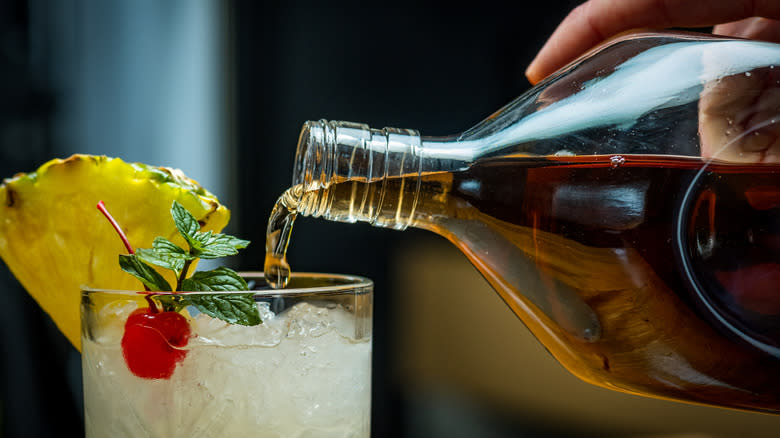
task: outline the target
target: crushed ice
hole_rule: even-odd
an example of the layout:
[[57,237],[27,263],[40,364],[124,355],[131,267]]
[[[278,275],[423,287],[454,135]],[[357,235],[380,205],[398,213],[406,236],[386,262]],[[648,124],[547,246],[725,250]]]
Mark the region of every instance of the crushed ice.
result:
[[335,330],[343,336],[350,337],[354,336],[354,316],[339,306],[320,307],[307,303],[300,303],[278,314],[270,310],[269,303],[259,302],[258,307],[263,324],[248,327],[236,324],[232,324],[201,314],[195,315],[192,321],[193,332],[197,334],[196,343],[203,344],[240,346],[244,345],[272,347],[278,345],[283,338],[310,338],[319,337],[331,331]]

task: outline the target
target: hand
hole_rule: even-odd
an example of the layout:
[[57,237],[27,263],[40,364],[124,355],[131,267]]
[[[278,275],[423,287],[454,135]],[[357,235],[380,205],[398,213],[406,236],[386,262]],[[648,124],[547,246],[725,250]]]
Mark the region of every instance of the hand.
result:
[[740,74],[731,76],[705,84],[700,96],[699,105],[699,134],[702,157],[731,162],[752,163],[780,163],[780,86],[780,67],[771,70],[767,69],[755,71],[750,77]]
[[[776,42],[780,42],[780,0],[589,0],[573,10],[558,27],[526,70],[526,75],[532,83],[536,83],[599,43],[622,32],[635,28],[694,27],[714,25],[713,33],[722,35]],[[750,76],[736,75],[705,86],[700,99],[699,112],[699,129],[702,157],[732,162],[780,162],[780,92],[777,84],[780,79],[780,68]]]
[[780,42],[780,1],[776,0],[589,0],[576,8],[563,20],[526,70],[526,75],[533,85],[596,45],[624,31],[640,28],[655,28],[715,26],[712,33],[767,41]]

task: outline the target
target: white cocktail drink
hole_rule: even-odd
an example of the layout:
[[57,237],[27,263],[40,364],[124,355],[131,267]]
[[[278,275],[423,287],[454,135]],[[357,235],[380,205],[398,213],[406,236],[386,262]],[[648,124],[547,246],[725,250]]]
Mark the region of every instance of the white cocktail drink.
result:
[[300,289],[293,291],[262,291],[257,303],[263,323],[255,326],[231,324],[188,308],[184,311],[191,329],[190,339],[183,351],[187,350],[169,378],[150,379],[136,376],[127,366],[121,342],[128,316],[146,301],[137,293],[87,291],[83,295],[82,360],[85,395],[85,419],[88,437],[219,437],[368,437],[370,433],[371,345],[371,284],[360,283],[360,291],[322,291],[329,288]]

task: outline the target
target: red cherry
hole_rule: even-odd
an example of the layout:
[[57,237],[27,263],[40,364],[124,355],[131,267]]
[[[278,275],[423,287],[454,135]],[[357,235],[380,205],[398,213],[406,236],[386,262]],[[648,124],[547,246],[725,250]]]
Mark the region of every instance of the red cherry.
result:
[[176,312],[164,312],[152,313],[149,308],[136,309],[130,316],[126,322],[121,343],[124,358],[129,370],[138,377],[152,379],[167,379],[171,377],[177,364],[185,358],[187,351],[183,349],[187,344],[191,334],[188,322],[183,316]]

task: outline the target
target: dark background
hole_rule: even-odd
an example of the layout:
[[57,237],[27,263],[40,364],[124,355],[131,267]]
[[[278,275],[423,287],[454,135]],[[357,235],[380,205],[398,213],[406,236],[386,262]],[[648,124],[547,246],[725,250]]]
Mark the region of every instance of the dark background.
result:
[[[103,154],[151,164],[178,167],[219,196],[234,212],[229,231],[254,242],[233,265],[240,270],[257,270],[262,266],[265,223],[276,198],[289,186],[297,136],[304,121],[323,118],[418,130],[424,135],[448,135],[467,129],[529,88],[523,72],[543,42],[578,1],[445,3],[432,1],[356,2],[199,0],[0,0],[0,178],[35,169],[47,160],[76,153]],[[360,274],[375,280],[372,436],[424,438],[595,437],[694,438],[740,436],[776,436],[780,418],[648,399],[609,391],[577,380],[552,359],[453,247],[437,237],[411,228],[403,232],[303,218],[297,221],[288,256],[294,270]],[[83,437],[80,356],[0,262],[0,437]]]
[[[288,186],[298,131],[305,120],[323,118],[363,122],[377,128],[388,126],[419,129],[425,136],[450,134],[465,130],[530,87],[522,72],[549,35],[577,1],[550,1],[529,3],[400,1],[375,3],[298,1],[272,2],[234,0],[215,3],[219,31],[214,34],[220,55],[221,136],[212,145],[226,167],[224,193],[235,213],[231,231],[255,242],[263,242],[266,218],[276,198]],[[70,88],[62,78],[85,79],[77,67],[64,76],[58,67],[95,51],[111,53],[112,24],[151,19],[160,30],[150,42],[148,35],[137,35],[144,44],[169,44],[165,17],[187,11],[187,1],[160,2],[161,14],[126,14],[150,2],[125,2],[123,15],[103,16],[92,11],[102,1],[70,1],[0,0],[0,177],[34,169],[44,162],[67,151],[120,155],[126,152],[113,146],[121,139],[109,129],[94,131],[103,149],[79,150],[78,137],[61,135],[74,120],[67,103],[92,89],[92,83]],[[79,355],[0,264],[0,288],[2,292],[0,386],[2,437],[83,436]],[[305,219],[299,221],[289,250],[293,269],[360,274],[375,279],[374,387],[372,426],[374,437],[411,436],[415,419],[438,411],[435,402],[423,402],[402,390],[394,375],[390,324],[394,298],[389,292],[400,280],[388,274],[389,258],[403,242],[420,238],[423,233],[413,230],[400,233],[358,225],[348,225]],[[571,436],[558,425],[535,424],[489,415],[480,420],[508,436]],[[89,25],[92,30],[71,53],[52,49],[63,29],[79,29]],[[237,268],[259,269],[263,247],[256,244],[246,251]],[[101,119],[121,124],[122,107],[106,105]],[[146,110],[143,102],[134,102],[133,113]],[[147,109],[162,104],[150,94]],[[451,436],[432,428],[427,436]],[[458,417],[446,421],[457,430]],[[117,78],[113,86],[121,89],[125,83]],[[410,408],[424,413],[409,417]],[[177,166],[178,162],[150,163]],[[152,79],[147,89],[156,89]],[[483,436],[500,436],[495,431]]]

